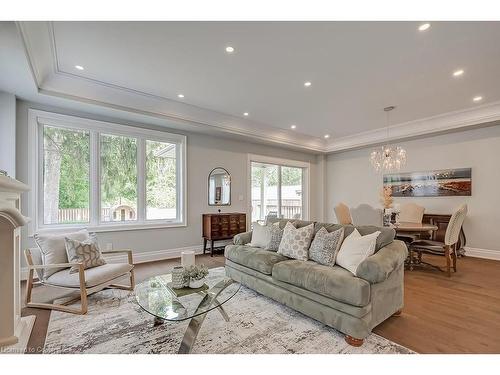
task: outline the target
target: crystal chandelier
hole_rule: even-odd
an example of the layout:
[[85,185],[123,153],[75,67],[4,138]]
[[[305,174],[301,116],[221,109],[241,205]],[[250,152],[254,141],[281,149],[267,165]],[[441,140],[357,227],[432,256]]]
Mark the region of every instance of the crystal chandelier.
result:
[[388,116],[389,112],[395,108],[394,106],[390,106],[383,109],[386,113],[386,126],[387,132],[386,136],[387,140],[387,144],[372,151],[370,155],[370,160],[372,165],[377,172],[382,171],[386,172],[399,171],[406,163],[406,150],[399,146],[395,146],[388,144],[389,138],[389,125]]

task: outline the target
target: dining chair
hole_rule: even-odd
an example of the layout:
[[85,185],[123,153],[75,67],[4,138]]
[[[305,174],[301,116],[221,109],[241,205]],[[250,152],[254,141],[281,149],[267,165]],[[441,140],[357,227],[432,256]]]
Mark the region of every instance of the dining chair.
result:
[[[398,221],[405,223],[422,223],[423,216],[425,211],[425,207],[418,205],[414,203],[407,203],[402,205],[400,211]],[[410,243],[420,238],[419,233],[411,232],[398,232],[397,237],[407,243]]]
[[425,207],[418,205],[414,203],[406,203],[401,206],[399,217],[399,221],[403,222],[416,223],[421,223],[422,221],[425,210]]
[[371,225],[381,227],[383,226],[383,210],[375,208],[367,204],[360,204],[358,207],[350,209],[350,213],[352,218],[353,225]]
[[446,267],[445,271],[450,278],[451,274],[451,268],[453,268],[454,272],[457,272],[457,245],[459,238],[460,232],[468,210],[466,204],[463,204],[455,211],[451,217],[445,233],[444,242],[428,240],[417,240],[412,242],[409,246],[410,256],[412,255],[412,252],[417,252],[421,263],[430,265],[442,271],[442,268],[425,262],[421,262],[421,258],[422,254],[444,255],[446,260]]
[[352,220],[349,208],[348,206],[341,202],[336,206],[334,207],[334,211],[339,225],[340,224],[345,225],[352,224]]

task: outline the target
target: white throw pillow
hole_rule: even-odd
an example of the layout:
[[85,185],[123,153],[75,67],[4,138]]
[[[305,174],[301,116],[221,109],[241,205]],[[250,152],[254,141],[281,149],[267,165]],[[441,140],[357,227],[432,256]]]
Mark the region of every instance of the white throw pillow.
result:
[[[89,239],[89,235],[88,230],[84,229],[75,233],[55,234],[45,234],[35,233],[34,238],[36,243],[42,252],[43,262],[44,265],[53,264],[68,263],[68,259],[66,251],[65,240],[66,237],[73,240],[84,241]],[[63,268],[50,268],[45,270],[43,274],[45,279]]]
[[251,243],[248,245],[254,247],[259,247],[265,249],[269,244],[271,240],[271,228],[266,225],[262,225],[256,222],[253,223],[252,238]]
[[286,226],[285,226],[283,235],[279,246],[278,253],[293,259],[304,260],[308,260],[308,251],[314,232],[314,223],[301,228],[295,228],[291,222],[287,222]]
[[337,255],[336,264],[348,270],[353,274],[356,275],[356,271],[359,265],[368,257],[374,253],[377,238],[381,232],[377,231],[368,235],[361,236],[357,229],[355,229],[350,235],[345,238]]

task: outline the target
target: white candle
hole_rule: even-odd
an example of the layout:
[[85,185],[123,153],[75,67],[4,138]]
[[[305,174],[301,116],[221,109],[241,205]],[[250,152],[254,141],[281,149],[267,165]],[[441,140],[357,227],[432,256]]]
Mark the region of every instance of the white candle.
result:
[[181,254],[181,265],[185,268],[189,267],[190,266],[194,266],[195,264],[195,255],[194,251],[183,251]]

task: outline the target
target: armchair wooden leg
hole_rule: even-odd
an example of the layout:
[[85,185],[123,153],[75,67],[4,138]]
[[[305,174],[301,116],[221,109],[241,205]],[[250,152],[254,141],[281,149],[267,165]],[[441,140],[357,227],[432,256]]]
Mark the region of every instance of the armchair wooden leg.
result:
[[359,347],[363,344],[364,340],[365,339],[360,339],[352,337],[353,336],[346,335],[345,337],[345,341],[350,345],[355,347]]
[[445,245],[444,247],[446,262],[446,272],[448,277],[451,277],[451,265],[452,261],[450,251],[450,247],[449,245]]

